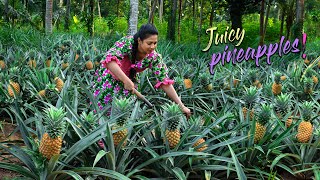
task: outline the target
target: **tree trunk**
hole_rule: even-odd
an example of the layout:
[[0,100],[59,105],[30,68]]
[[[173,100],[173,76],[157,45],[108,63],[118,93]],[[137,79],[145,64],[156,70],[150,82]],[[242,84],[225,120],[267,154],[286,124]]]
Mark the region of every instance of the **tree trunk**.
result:
[[66,0],[66,11],[65,20],[64,29],[67,31],[69,31],[70,14],[71,4],[70,0]]
[[81,11],[82,13],[84,11],[85,3],[86,5],[86,0],[82,0]]
[[154,13],[156,8],[157,2],[157,0],[154,0],[152,5],[152,9],[150,13],[149,14],[148,23],[152,23],[153,25],[153,18],[154,20],[153,16],[154,18]]
[[296,0],[296,21],[294,31],[293,33],[294,37],[292,38],[299,38],[301,43],[302,41],[303,26],[304,16],[304,0]]
[[236,30],[238,28],[242,29],[242,15],[241,8],[238,6],[242,5],[238,3],[240,2],[236,0],[232,0],[234,1],[230,1],[230,17],[232,24],[232,29]]
[[163,0],[159,0],[159,19],[160,23],[162,23],[163,17]]
[[282,6],[281,11],[281,15],[280,19],[281,23],[280,27],[280,31],[279,36],[280,34],[280,40],[283,35],[284,20],[286,8],[285,6]]
[[200,3],[200,19],[198,33],[198,45],[200,45],[201,41],[201,37],[202,31],[201,33],[202,27],[202,21],[203,7],[203,0],[201,0]]
[[213,23],[214,15],[215,17],[214,8],[214,2],[212,2],[211,5],[212,9],[211,7],[210,20],[210,27],[212,27]]
[[192,11],[193,16],[192,23],[192,29],[194,32],[195,26],[195,21],[196,17],[195,10],[195,0],[192,0],[192,8],[193,6]]
[[289,5],[289,9],[287,11],[286,26],[287,31],[286,36],[287,39],[289,39],[291,31],[291,28],[293,24],[294,14],[293,8],[294,6],[294,1],[292,0]]
[[52,16],[53,12],[52,14],[53,4],[53,0],[47,0],[46,3],[46,8],[45,23],[45,30],[46,34],[51,34],[52,32]]
[[182,10],[182,0],[179,0],[179,5],[178,20],[178,42],[180,42],[181,38],[181,24]]
[[264,43],[264,40],[266,35],[266,31],[268,23],[268,19],[270,11],[271,4],[266,5],[268,6],[267,9],[266,16],[264,22],[264,29],[262,43]]
[[62,0],[60,0],[59,5],[60,8],[62,8],[63,4],[64,1]]
[[128,35],[133,35],[137,32],[138,18],[139,11],[138,9],[138,5],[139,1],[137,0],[130,0],[130,13],[129,22]]
[[94,28],[93,24],[94,20],[94,0],[90,0],[89,3],[90,1],[89,7],[90,13],[89,11],[89,16],[87,24],[88,31],[90,36],[92,37],[94,33]]
[[172,41],[175,42],[175,32],[176,18],[177,4],[177,0],[172,0],[171,2],[170,0],[171,13],[169,15],[168,24],[167,35],[167,39]]
[[4,5],[5,3],[5,8],[4,6],[5,10],[4,9],[5,12],[4,13],[6,22],[9,23],[9,17],[8,13],[9,9],[8,11],[9,7],[8,9],[9,5],[9,4],[8,0],[5,0]]
[[100,3],[100,0],[97,1],[98,12],[99,18],[103,17],[101,15]]
[[259,32],[260,36],[259,45],[263,45],[264,37],[264,18],[265,4],[265,0],[262,0],[261,2],[260,17],[260,34]]

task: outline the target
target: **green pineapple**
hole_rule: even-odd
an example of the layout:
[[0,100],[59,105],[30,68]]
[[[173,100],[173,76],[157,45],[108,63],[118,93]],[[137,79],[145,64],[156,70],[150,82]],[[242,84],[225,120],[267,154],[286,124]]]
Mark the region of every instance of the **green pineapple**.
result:
[[270,105],[262,104],[261,111],[259,112],[257,121],[255,125],[255,129],[254,142],[256,143],[260,141],[264,136],[266,132],[266,124],[270,121],[271,115],[271,107]]
[[60,154],[62,143],[62,135],[65,133],[66,129],[66,122],[64,118],[66,114],[63,109],[64,108],[57,108],[53,106],[45,110],[45,117],[44,122],[46,133],[43,134],[40,144],[39,151],[42,155],[48,159],[50,159],[54,155]]
[[163,107],[164,111],[163,116],[165,120],[166,124],[166,129],[165,136],[169,144],[169,148],[173,148],[179,143],[180,139],[180,123],[182,115],[182,113],[178,105],[173,103],[174,104],[167,104]]
[[254,86],[249,87],[251,88],[246,88],[245,93],[243,97],[244,103],[244,107],[242,109],[244,117],[245,120],[247,116],[247,112],[250,108],[250,120],[252,120],[254,115],[254,111],[253,107],[254,105],[257,101],[259,97],[259,93],[260,91]]
[[[116,122],[116,126],[112,128],[115,129],[122,128],[127,122],[130,117],[133,105],[133,100],[130,98],[116,98],[113,100],[113,104],[111,113],[111,117],[118,117],[117,121]],[[126,137],[128,133],[128,129],[123,129],[113,134],[113,139],[115,147],[116,146]],[[123,145],[127,144],[125,140]]]

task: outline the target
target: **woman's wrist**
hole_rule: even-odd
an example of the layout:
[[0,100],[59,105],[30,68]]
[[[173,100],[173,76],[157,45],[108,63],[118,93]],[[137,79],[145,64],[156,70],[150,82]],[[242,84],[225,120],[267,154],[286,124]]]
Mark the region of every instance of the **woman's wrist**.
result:
[[181,102],[182,103],[178,103],[179,108],[182,109],[186,106]]

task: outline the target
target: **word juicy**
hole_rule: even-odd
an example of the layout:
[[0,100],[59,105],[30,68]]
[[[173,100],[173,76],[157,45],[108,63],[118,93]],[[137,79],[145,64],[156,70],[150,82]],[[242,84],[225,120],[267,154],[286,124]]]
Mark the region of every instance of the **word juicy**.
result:
[[[299,39],[297,38],[291,43],[288,39],[285,43],[285,38],[286,37],[282,36],[279,43],[277,43],[266,45],[259,45],[256,49],[249,47],[245,50],[243,48],[237,49],[238,48],[231,49],[226,45],[223,52],[214,53],[212,56],[211,61],[208,65],[210,69],[210,72],[213,76],[215,67],[220,61],[223,66],[225,63],[229,63],[231,62],[234,66],[236,63],[240,63],[245,60],[249,61],[250,59],[255,61],[256,67],[259,67],[259,61],[261,57],[266,56],[266,61],[269,66],[271,64],[270,57],[278,52],[278,55],[281,57],[291,52],[294,53],[300,53],[299,44]],[[220,35],[217,33],[215,37],[215,45],[218,45],[220,41],[220,43],[227,43],[227,39],[230,43],[237,39],[238,43],[234,46],[240,46],[243,40],[245,33],[245,31],[243,28],[241,32],[239,28],[236,31],[232,29],[229,33],[228,31],[228,26],[226,32]],[[206,30],[206,32],[210,31],[210,39],[208,44],[206,48],[201,51],[208,51],[212,45],[214,33],[217,29],[217,26]]]

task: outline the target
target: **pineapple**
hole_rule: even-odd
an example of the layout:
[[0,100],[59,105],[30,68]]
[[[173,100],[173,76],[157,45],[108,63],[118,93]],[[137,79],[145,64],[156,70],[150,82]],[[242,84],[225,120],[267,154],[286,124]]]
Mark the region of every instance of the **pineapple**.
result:
[[[205,143],[205,140],[202,138],[201,138],[192,146],[195,147],[196,147],[196,151],[201,152],[207,149],[208,145],[203,143]],[[200,146],[198,145],[203,144]]]
[[60,154],[62,143],[62,136],[64,133],[66,129],[66,121],[64,121],[65,114],[66,114],[62,108],[51,107],[45,110],[45,117],[44,122],[46,133],[43,134],[40,144],[39,148],[39,152],[45,157],[48,159],[52,159],[50,158],[55,155]]
[[255,129],[254,140],[255,143],[259,142],[264,136],[266,132],[266,125],[269,121],[271,117],[271,106],[269,105],[263,104],[261,108],[261,110],[258,115],[258,120],[255,125]]
[[252,120],[254,115],[254,111],[253,107],[254,105],[258,99],[259,94],[259,90],[254,86],[249,87],[251,88],[247,88],[245,93],[243,97],[244,103],[245,103],[243,108],[242,109],[244,117],[245,120],[247,116],[247,112],[250,108],[250,120]]
[[318,80],[317,76],[314,75],[312,76],[313,82],[315,85],[318,84]]
[[51,65],[51,60],[52,62],[50,54],[47,58],[47,60],[45,62],[46,67],[50,67]]
[[318,68],[320,68],[320,60],[318,63]]
[[189,89],[192,88],[191,72],[191,67],[189,66],[187,66],[186,71],[186,73],[184,75],[184,81],[185,89]]
[[4,60],[4,58],[1,54],[0,57],[0,70],[3,69],[7,68],[6,67],[6,64]]
[[[233,86],[236,87],[237,87],[239,83],[239,79],[233,79]],[[259,84],[261,85],[261,83]],[[260,86],[260,87],[261,87],[262,86]]]
[[36,68],[36,67],[35,52],[33,51],[31,52],[30,52],[28,64],[31,68]]
[[308,102],[304,102],[301,107],[302,111],[302,113],[303,121],[299,124],[298,128],[298,132],[296,137],[297,137],[298,142],[305,143],[307,143],[310,139],[313,132],[313,127],[310,121],[311,121],[314,104],[315,103],[310,102],[306,101]]
[[79,58],[81,53],[81,49],[77,49],[74,61],[77,61]]
[[179,143],[180,139],[180,122],[182,115],[182,113],[179,107],[179,105],[175,104],[168,104],[163,107],[164,111],[163,116],[165,120],[166,124],[166,128],[165,135],[167,141],[168,141],[170,149],[171,148],[173,148]]
[[101,54],[99,55],[94,59],[94,63],[96,67],[99,67],[100,65],[100,61],[103,57],[103,55]]
[[313,79],[311,78],[305,78],[304,81],[304,90],[305,94],[312,94],[313,90]]
[[[112,117],[118,117],[116,124],[113,128],[113,130],[121,128],[126,124],[130,116],[130,113],[132,109],[133,104],[133,100],[129,98],[119,98],[121,99],[116,98],[113,102],[111,114]],[[126,137],[128,133],[128,129],[124,129],[112,134],[114,135],[113,136],[114,145],[117,146],[118,146],[121,141]],[[127,145],[126,144],[126,140],[124,140],[123,146]]]
[[288,78],[284,75],[283,74],[280,78],[282,82],[283,81],[287,79]]
[[[291,105],[292,105],[290,101],[291,96],[290,94],[282,93],[280,95],[276,97],[275,102],[275,110],[278,117],[278,118],[282,119],[291,109]],[[286,123],[287,127],[291,125],[292,123],[292,118],[291,116],[287,119]]]
[[55,77],[54,80],[56,85],[56,89],[57,88],[59,92],[62,91],[64,84],[63,80],[58,77]]
[[87,54],[85,54],[84,58],[86,62],[85,67],[86,65],[87,70],[89,70],[93,69],[93,64],[91,60],[90,61],[90,56],[87,52]]
[[18,82],[18,78],[17,76],[18,72],[16,71],[18,71],[17,67],[13,67],[15,68],[10,69],[10,73],[11,79],[10,77],[8,88],[7,86],[9,96],[11,97],[15,97],[15,94],[18,95],[20,94],[20,86]]
[[39,96],[41,97],[45,97],[46,93],[46,92],[45,88],[44,90],[40,90],[38,93]]
[[61,65],[62,70],[64,70],[69,67],[69,64],[65,59]]
[[310,60],[306,59],[305,58],[304,62],[307,66],[308,65],[310,64]]
[[281,73],[277,72],[275,73],[274,82],[272,86],[272,91],[274,95],[278,95],[280,94],[282,90],[282,86],[280,82],[281,78]]

